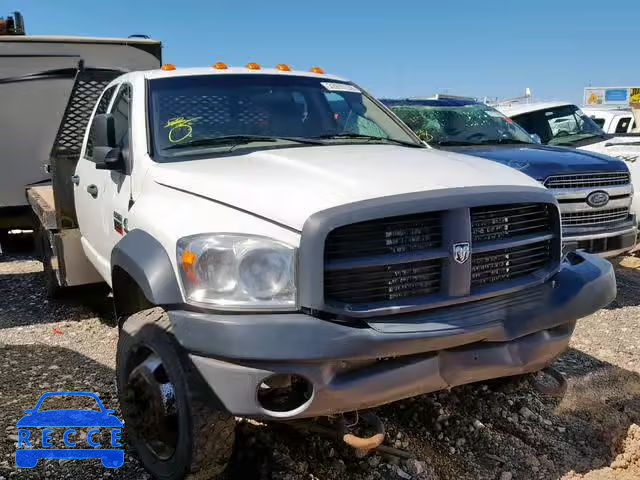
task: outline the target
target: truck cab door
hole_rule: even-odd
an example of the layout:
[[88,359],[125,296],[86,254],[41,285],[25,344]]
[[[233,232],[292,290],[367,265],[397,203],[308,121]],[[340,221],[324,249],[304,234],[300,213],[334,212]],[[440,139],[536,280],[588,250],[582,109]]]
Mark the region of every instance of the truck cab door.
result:
[[129,83],[122,83],[108,112],[112,115],[115,125],[116,142],[122,153],[124,164],[121,169],[113,170],[105,170],[106,175],[103,187],[103,199],[101,203],[101,216],[105,229],[100,245],[100,254],[105,258],[110,270],[110,261],[111,253],[114,247],[128,231],[128,214],[133,204],[131,185],[131,174],[133,170],[133,150],[131,124],[132,102],[135,101],[132,96],[133,88]]
[[105,280],[110,278],[109,258],[103,255],[106,247],[104,238],[107,233],[107,227],[104,222],[101,204],[105,200],[104,189],[109,171],[96,168],[96,164],[93,155],[93,145],[90,132],[94,122],[95,115],[107,113],[118,89],[118,85],[113,85],[105,90],[99,100],[94,116],[91,121],[88,133],[85,137],[83,148],[72,179],[74,186],[74,201],[77,219],[81,235],[82,246],[86,256]]

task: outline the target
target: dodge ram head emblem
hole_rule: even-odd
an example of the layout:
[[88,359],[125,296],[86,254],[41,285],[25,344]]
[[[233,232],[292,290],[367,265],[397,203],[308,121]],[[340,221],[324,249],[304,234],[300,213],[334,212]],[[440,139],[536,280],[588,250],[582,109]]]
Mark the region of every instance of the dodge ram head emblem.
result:
[[605,206],[609,201],[609,196],[606,192],[602,191],[595,191],[588,195],[586,200],[587,204],[594,208],[601,207]]
[[468,259],[470,255],[470,246],[469,242],[464,242],[460,243],[453,244],[453,257],[456,262],[460,264],[464,264]]

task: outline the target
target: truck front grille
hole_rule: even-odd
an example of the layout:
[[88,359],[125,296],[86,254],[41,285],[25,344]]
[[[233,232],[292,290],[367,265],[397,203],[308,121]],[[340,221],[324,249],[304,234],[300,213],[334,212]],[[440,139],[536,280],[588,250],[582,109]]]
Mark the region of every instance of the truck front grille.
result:
[[549,240],[517,247],[497,250],[474,255],[472,259],[472,274],[471,287],[474,288],[501,281],[513,279],[530,274],[544,267],[549,261],[551,257],[551,245]]
[[613,186],[617,186],[630,184],[630,177],[629,173],[623,172],[613,172],[609,173],[603,172],[589,173],[563,175],[556,175],[548,177],[543,184],[550,189],[566,189],[587,188]]
[[598,210],[575,212],[562,212],[562,222],[564,226],[582,226],[580,227],[596,226],[609,227],[627,220],[629,216],[629,208],[623,207],[624,208],[619,208],[603,210]]
[[546,204],[523,204],[518,205],[511,205],[484,207],[479,207],[471,209],[472,237],[474,243],[499,240],[516,237],[521,235],[546,234],[552,231],[549,208]]
[[363,303],[387,301],[410,297],[423,296],[439,292],[440,286],[442,263],[440,259],[388,265],[384,265],[347,270],[327,271],[325,276],[326,288],[326,294],[331,298],[344,303]]
[[[530,276],[532,282],[540,279],[533,274],[545,269],[551,271],[559,262],[559,215],[552,203],[531,203],[526,204],[506,204],[390,217],[351,224],[336,228],[327,234],[324,244],[324,299],[327,304],[342,305],[348,309],[391,308],[401,302],[429,303],[428,298],[467,297],[480,287],[493,284],[508,287],[512,281]],[[454,251],[458,247],[462,252],[462,257],[455,258]],[[464,259],[467,246],[470,255]],[[454,282],[456,291],[450,294]]]
[[362,222],[335,229],[327,239],[325,254],[328,260],[363,257],[374,255],[395,254],[400,254],[427,250],[440,247],[442,238],[440,212],[435,212]]

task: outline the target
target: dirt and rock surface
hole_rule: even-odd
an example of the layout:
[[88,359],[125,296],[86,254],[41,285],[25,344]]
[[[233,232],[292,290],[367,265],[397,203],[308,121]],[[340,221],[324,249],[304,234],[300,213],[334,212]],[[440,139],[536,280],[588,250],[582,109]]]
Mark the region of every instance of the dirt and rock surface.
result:
[[[569,350],[553,365],[568,378],[568,390],[561,399],[545,397],[531,387],[531,378],[466,386],[399,402],[377,409],[387,428],[387,444],[408,452],[411,459],[373,455],[358,459],[354,452],[334,440],[283,426],[240,421],[236,452],[226,475],[227,479],[323,480],[328,479],[500,479],[630,480],[640,478],[640,271],[637,259],[629,257],[618,268],[619,298],[610,306],[579,322]],[[137,479],[149,478],[127,445],[125,435],[125,465],[117,470],[107,470],[97,461],[42,461],[32,470],[16,470],[13,457],[17,440],[15,424],[26,408],[31,408],[43,392],[55,390],[87,390],[97,392],[107,408],[118,409],[114,381],[114,354],[118,329],[113,325],[108,300],[92,292],[77,291],[74,300],[49,301],[45,298],[40,264],[30,256],[0,256],[0,478]]]

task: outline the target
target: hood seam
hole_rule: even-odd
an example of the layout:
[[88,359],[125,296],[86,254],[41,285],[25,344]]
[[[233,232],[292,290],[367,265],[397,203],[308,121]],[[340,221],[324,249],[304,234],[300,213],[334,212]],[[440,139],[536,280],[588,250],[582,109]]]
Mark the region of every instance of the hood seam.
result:
[[217,200],[213,198],[177,187],[163,183],[155,179],[156,183],[170,189],[211,201],[218,204],[252,216],[268,222],[290,231],[301,235],[301,231],[288,225],[269,218],[251,211]]

